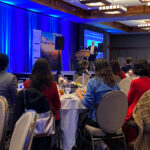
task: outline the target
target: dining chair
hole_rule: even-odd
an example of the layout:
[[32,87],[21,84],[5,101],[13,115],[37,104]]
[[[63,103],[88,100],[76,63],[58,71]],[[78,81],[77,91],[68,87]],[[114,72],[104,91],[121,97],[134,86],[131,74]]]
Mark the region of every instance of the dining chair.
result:
[[120,77],[115,75],[115,79],[118,84],[121,80],[121,78]]
[[130,88],[131,80],[132,82],[131,78],[126,78],[122,79],[119,83],[119,85],[122,91],[123,91],[127,96]]
[[133,111],[133,118],[138,127],[138,133],[139,131],[137,139],[135,141],[134,146],[134,150],[149,150],[150,148],[150,140],[149,142],[150,136],[150,90],[149,90],[145,92],[141,97],[135,107]]
[[124,139],[123,140],[125,150],[127,150],[125,138],[122,128],[125,118],[127,111],[128,106],[127,101],[126,95],[121,91],[113,91],[109,92],[102,97],[96,109],[96,114],[97,122],[100,128],[97,128],[89,125],[85,125],[85,127],[86,131],[90,134],[92,146],[92,149],[95,150],[94,142],[97,141],[110,140],[120,138]]
[[8,124],[9,113],[9,109],[7,100],[2,96],[0,96],[0,150],[2,150],[4,146],[6,133]]
[[82,76],[80,76],[74,81],[77,83],[83,84],[82,83]]
[[35,111],[33,110],[29,110],[23,114],[18,120],[15,125],[15,127],[11,138],[9,150],[30,150],[33,138],[35,126],[36,125],[36,121],[37,115]]

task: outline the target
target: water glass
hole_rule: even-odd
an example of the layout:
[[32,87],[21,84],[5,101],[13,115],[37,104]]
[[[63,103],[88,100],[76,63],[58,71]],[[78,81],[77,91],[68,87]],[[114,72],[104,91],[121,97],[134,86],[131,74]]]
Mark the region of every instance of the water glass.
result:
[[23,80],[18,80],[18,90],[22,90],[24,88],[24,84]]
[[65,85],[65,91],[67,95],[70,93],[71,89],[71,85],[68,83],[66,84]]

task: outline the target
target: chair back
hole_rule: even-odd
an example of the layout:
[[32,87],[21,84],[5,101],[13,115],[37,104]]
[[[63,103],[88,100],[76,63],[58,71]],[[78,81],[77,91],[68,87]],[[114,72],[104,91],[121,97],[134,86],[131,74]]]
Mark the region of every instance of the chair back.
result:
[[82,83],[82,76],[78,77],[75,81],[77,83],[83,84]]
[[120,77],[115,75],[115,79],[118,84],[121,80],[121,78]]
[[144,93],[140,98],[133,111],[133,116],[134,120],[138,126],[138,132],[139,130],[138,136],[135,142],[134,146],[134,150],[140,150],[144,148],[148,148],[149,150],[150,145],[149,141],[150,133],[150,89]]
[[8,102],[7,101],[4,97],[0,96],[0,150],[3,149],[4,144],[5,142],[5,138],[8,124],[9,112]]
[[101,129],[106,133],[114,133],[118,131],[122,126],[124,122],[127,113],[127,109],[128,107],[126,95],[121,91],[111,91],[104,95],[97,106],[96,114],[97,120],[98,123]]
[[132,82],[131,78],[126,78],[122,79],[119,83],[119,85],[122,91],[123,91],[127,96],[130,88],[131,80]]
[[28,110],[30,111],[25,112],[19,119],[16,123],[11,139],[10,144],[10,146],[9,150],[30,150],[33,137],[34,133],[34,129],[36,124],[36,119],[37,115],[35,111],[31,110]]

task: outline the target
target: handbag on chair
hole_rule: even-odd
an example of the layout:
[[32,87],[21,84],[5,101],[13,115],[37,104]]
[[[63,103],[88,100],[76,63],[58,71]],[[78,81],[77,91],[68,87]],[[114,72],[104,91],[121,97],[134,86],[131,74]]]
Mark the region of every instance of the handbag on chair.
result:
[[[55,119],[52,111],[50,107],[49,106],[48,102],[45,97],[45,95],[36,89],[34,88],[30,88],[26,90],[23,90],[24,96],[24,103],[26,111],[28,107],[28,109],[35,109],[36,112],[37,110],[37,117],[36,124],[34,132],[34,136],[37,137],[41,137],[53,135],[55,134]],[[39,111],[39,107],[41,109],[43,106],[43,110],[41,111]],[[45,112],[44,109],[44,108],[46,108]]]

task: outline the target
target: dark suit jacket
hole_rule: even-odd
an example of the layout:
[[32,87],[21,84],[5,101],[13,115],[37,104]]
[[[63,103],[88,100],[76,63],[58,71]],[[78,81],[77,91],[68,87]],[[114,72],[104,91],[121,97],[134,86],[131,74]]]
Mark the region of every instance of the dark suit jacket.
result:
[[126,74],[131,68],[132,70],[132,66],[128,64],[127,65],[121,68],[121,70],[125,72]]
[[[97,56],[98,50],[98,49],[95,45],[94,47],[94,55]],[[89,46],[88,49],[91,50],[91,46]]]
[[0,74],[0,95],[6,98],[7,101],[9,105],[9,117],[8,128],[7,130],[12,132],[13,130],[13,121],[12,123],[14,109],[13,105],[14,105],[17,93],[17,80],[16,76],[15,76],[12,74],[8,73],[4,71],[1,71]]
[[16,76],[15,76],[12,74],[8,73],[4,71],[1,71],[0,74],[0,95],[5,97],[8,102],[9,106],[14,104],[17,93],[17,80]]

